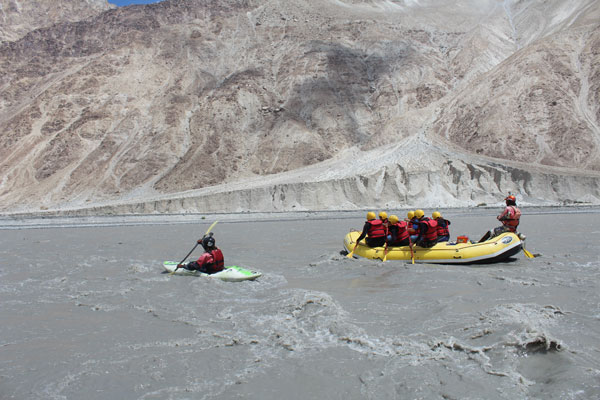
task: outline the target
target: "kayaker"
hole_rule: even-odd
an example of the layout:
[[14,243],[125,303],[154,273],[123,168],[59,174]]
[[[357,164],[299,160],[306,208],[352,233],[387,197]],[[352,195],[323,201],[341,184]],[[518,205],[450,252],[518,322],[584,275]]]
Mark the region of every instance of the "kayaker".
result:
[[450,236],[449,229],[450,221],[443,218],[440,212],[436,211],[432,213],[432,217],[437,223],[437,242],[445,242],[449,241]]
[[388,246],[406,246],[410,245],[410,242],[408,228],[408,223],[405,221],[400,221],[396,215],[391,215],[389,218],[389,229],[387,237],[387,242]]
[[419,221],[419,232],[418,236],[416,240],[416,245],[427,248],[434,246],[437,242],[437,222],[434,220],[424,216],[424,211],[419,209],[415,211],[415,216]]
[[190,270],[197,270],[208,274],[212,274],[224,270],[224,257],[222,251],[216,246],[212,231],[208,236],[204,236],[202,239],[198,239],[198,243],[201,244],[205,251],[196,261],[191,262],[183,267]]
[[516,233],[518,226],[520,222],[521,213],[520,209],[516,206],[516,199],[514,195],[510,195],[505,198],[506,206],[504,210],[501,214],[497,216],[497,219],[502,222],[502,225],[493,229],[489,231],[481,238],[479,242],[482,242],[506,232],[512,232]]
[[367,221],[366,221],[361,234],[357,239],[357,243],[364,239],[366,243],[369,247],[380,247],[384,245],[386,233],[383,224],[382,220],[378,219],[377,220],[374,212],[368,212],[367,215]]

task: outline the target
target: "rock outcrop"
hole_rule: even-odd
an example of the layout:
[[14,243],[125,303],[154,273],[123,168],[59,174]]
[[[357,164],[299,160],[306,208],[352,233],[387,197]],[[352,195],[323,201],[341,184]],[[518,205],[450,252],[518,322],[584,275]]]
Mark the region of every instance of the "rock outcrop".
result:
[[199,212],[293,210],[425,206],[467,206],[499,201],[508,190],[531,204],[599,203],[600,75],[600,2],[590,0],[564,1],[339,1],[305,0],[283,3],[264,0],[166,0],[157,4],[106,10],[87,19],[41,27],[0,47],[0,212],[54,209],[99,212],[150,212],[192,210]]

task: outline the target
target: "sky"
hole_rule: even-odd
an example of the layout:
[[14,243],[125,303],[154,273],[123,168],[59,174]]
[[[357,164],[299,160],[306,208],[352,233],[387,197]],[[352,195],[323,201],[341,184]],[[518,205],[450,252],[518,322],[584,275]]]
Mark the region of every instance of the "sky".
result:
[[108,0],[109,3],[119,6],[125,6],[133,4],[146,4],[155,3],[160,1],[162,0]]

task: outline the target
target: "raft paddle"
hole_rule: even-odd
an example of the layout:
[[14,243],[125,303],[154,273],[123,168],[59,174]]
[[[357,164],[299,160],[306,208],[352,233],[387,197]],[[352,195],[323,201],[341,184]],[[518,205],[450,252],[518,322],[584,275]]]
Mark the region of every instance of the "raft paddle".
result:
[[525,245],[525,235],[519,234],[517,235],[521,241],[522,245],[522,249],[526,257],[531,258],[535,258],[535,255],[526,250]]
[[527,250],[526,251],[525,247],[523,242],[522,249],[526,257],[531,258],[535,258],[535,256]]
[[357,241],[353,248],[351,252],[347,254],[348,259],[349,258],[353,258],[353,254],[355,250],[358,245],[358,241]]
[[[192,253],[195,249],[200,243],[197,241],[193,248],[191,250],[185,257],[176,267],[173,271],[169,273],[169,275],[173,275],[182,265],[185,261]],[[214,221],[210,226],[204,235],[205,236],[209,234],[212,229],[218,222],[219,221]]]
[[413,265],[414,263],[414,254],[412,246],[412,242],[410,238],[410,234],[409,236],[409,246],[411,253],[411,261]]
[[382,260],[384,262],[386,262],[387,258],[388,248],[388,244],[386,240],[384,252],[384,256]]

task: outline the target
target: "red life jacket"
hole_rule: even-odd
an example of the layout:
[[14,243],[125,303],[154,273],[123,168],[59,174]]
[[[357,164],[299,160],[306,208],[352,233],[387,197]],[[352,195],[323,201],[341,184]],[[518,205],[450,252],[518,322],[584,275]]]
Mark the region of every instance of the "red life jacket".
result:
[[391,227],[396,226],[398,231],[398,235],[394,243],[398,243],[409,238],[410,235],[407,228],[408,228],[408,224],[404,221],[400,221],[397,223],[389,226]]
[[437,236],[439,237],[444,236],[448,236],[450,235],[448,225],[448,221],[440,217],[439,219],[436,219],[437,225]]
[[385,236],[386,234],[386,237],[389,232],[389,225],[390,225],[388,220],[387,218],[385,219],[379,219],[382,221],[383,227],[385,231]]
[[506,218],[501,221],[502,222],[504,226],[508,227],[511,232],[516,232],[516,228],[518,227],[520,221],[521,211],[515,206],[507,206],[508,214],[507,212]]
[[429,242],[437,240],[437,221],[433,220],[426,217],[419,221],[423,224],[427,225],[427,230],[422,237],[425,241],[429,241]]
[[217,248],[209,252],[203,253],[197,261],[198,265],[205,268],[208,273],[213,273],[221,271],[224,269],[224,258],[223,254],[221,250]]
[[369,229],[367,233],[368,237],[373,238],[383,237],[386,235],[386,231],[382,221],[378,219],[375,219],[367,222],[369,225]]

